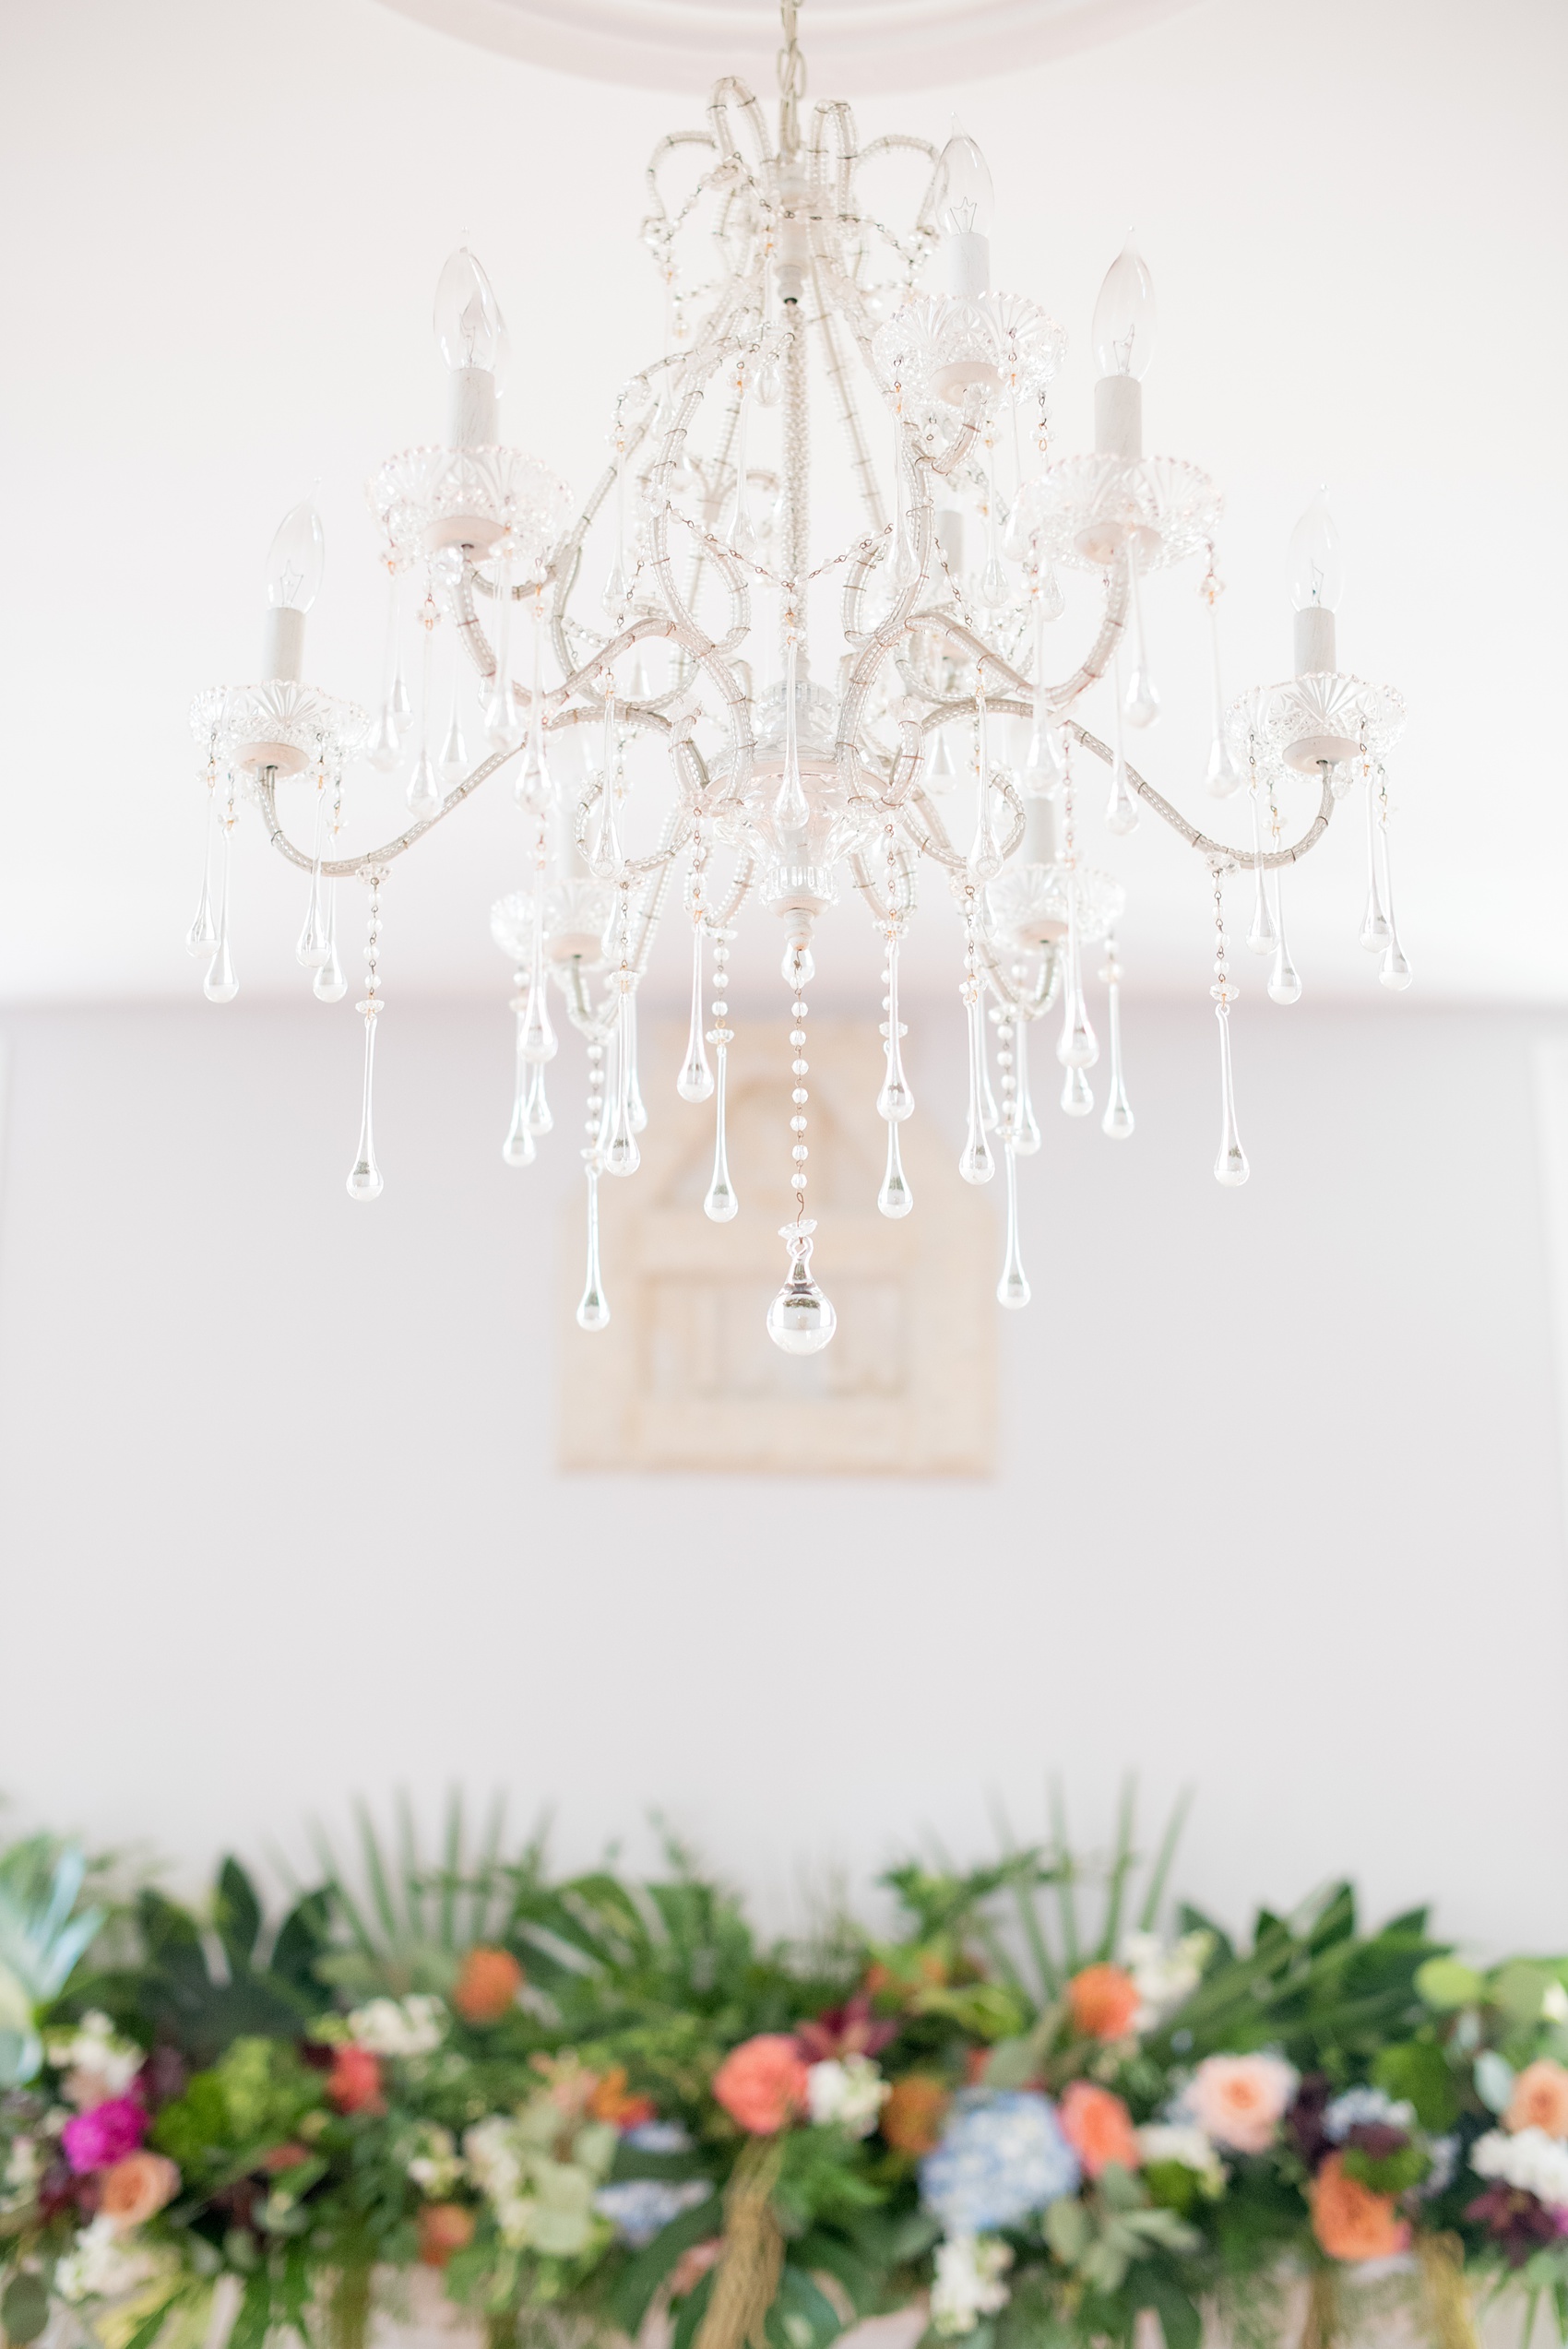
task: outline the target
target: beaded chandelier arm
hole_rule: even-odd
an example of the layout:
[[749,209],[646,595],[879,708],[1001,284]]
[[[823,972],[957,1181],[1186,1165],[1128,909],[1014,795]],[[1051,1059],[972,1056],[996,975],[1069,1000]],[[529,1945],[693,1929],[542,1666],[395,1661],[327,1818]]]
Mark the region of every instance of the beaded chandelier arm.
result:
[[[1337,540],[1320,501],[1291,541],[1297,674],[1225,704],[1215,635],[1208,790],[1247,793],[1251,846],[1213,838],[1127,761],[1123,735],[1158,714],[1144,639],[1143,591],[1158,573],[1205,552],[1202,599],[1217,615],[1219,492],[1191,464],[1143,455],[1143,386],[1153,331],[1153,288],[1131,245],[1110,269],[1095,314],[1095,449],[1054,455],[1046,407],[1066,337],[1034,302],[990,286],[991,176],[971,139],[888,135],[861,147],[847,103],[815,102],[805,132],[796,0],[783,0],[777,140],[754,91],[731,77],[713,89],[706,126],[667,135],[649,160],[644,237],[665,286],[666,347],[615,398],[610,462],[574,519],[564,483],[499,439],[496,407],[506,335],[489,279],[465,249],[443,271],[435,321],[453,399],[447,444],[390,457],[369,484],[391,596],[384,697],[375,721],[302,682],[304,617],[320,575],[320,524],[303,507],[282,527],[270,561],[264,682],[203,694],[192,713],[209,786],[208,863],[191,951],[210,955],[209,996],[235,992],[228,934],[230,843],[245,791],[279,854],[312,878],[299,955],[325,1002],[347,992],[336,949],[335,883],[357,875],[371,887],[362,1138],[350,1194],[379,1192],[370,1109],[384,880],[399,859],[502,768],[514,767],[529,884],[495,904],[492,931],[517,971],[517,1094],[504,1156],[527,1165],[547,1128],[552,991],[588,1045],[589,1272],[578,1320],[597,1329],[610,1318],[598,1261],[598,1182],[638,1165],[637,993],[681,864],[692,955],[692,1028],[678,1089],[688,1102],[717,1096],[712,1217],[736,1214],[724,1132],[730,940],[753,896],[780,922],[791,1020],[789,1272],[767,1324],[786,1351],[812,1351],[831,1337],[835,1312],[811,1274],[806,1026],[814,936],[847,871],[885,946],[885,1215],[910,1211],[897,1134],[915,1104],[903,1065],[898,961],[923,864],[944,875],[958,917],[969,1063],[964,1177],[983,1183],[1005,1154],[1009,1228],[1000,1301],[1024,1303],[1016,1162],[1039,1146],[1026,1061],[1029,1029],[1060,1003],[1063,1110],[1087,1114],[1099,1045],[1085,1005],[1084,954],[1102,943],[1111,1064],[1106,1133],[1133,1132],[1120,1055],[1122,884],[1081,859],[1076,766],[1087,753],[1111,769],[1107,831],[1130,832],[1146,806],[1204,860],[1213,878],[1221,1078],[1220,1181],[1246,1180],[1233,1104],[1223,879],[1245,869],[1256,893],[1248,946],[1271,957],[1269,996],[1287,1003],[1301,991],[1285,941],[1279,877],[1313,849],[1353,778],[1365,785],[1370,889],[1362,936],[1392,988],[1409,981],[1393,920],[1384,753],[1403,723],[1398,696],[1336,670]],[[418,746],[405,783],[410,825],[369,852],[340,854],[345,765],[358,748],[387,774],[415,747],[402,653],[409,581],[421,667]],[[861,535],[826,553],[813,543],[811,409],[818,385],[830,400]],[[433,644],[445,624],[480,693],[485,754],[469,758],[457,686],[444,747],[433,736]],[[1049,634],[1066,608],[1059,570],[1092,574],[1099,605],[1084,657],[1053,676]],[[865,184],[915,160],[922,184],[901,224]],[[1114,685],[1115,736],[1102,741],[1075,714],[1085,693],[1106,678]],[[290,837],[279,801],[315,781],[313,845]],[[1292,840],[1286,811],[1299,776],[1316,783],[1317,812]],[[639,848],[631,846],[663,765],[668,796]],[[837,573],[838,647],[826,647],[826,592]]]

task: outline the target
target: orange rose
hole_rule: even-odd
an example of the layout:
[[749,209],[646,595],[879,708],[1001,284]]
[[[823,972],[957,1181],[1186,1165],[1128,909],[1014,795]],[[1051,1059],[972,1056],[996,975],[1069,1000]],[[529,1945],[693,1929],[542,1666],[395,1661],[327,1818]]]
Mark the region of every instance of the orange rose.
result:
[[327,2086],[328,2099],[340,2113],[347,2115],[361,2111],[380,2111],[383,2107],[381,2094],[381,2067],[379,2058],[370,2050],[352,2043],[335,2047]]
[[1123,2038],[1129,2031],[1142,2000],[1134,1981],[1123,1970],[1111,1963],[1096,1963],[1073,1975],[1066,1988],[1074,2025],[1081,2035],[1109,2041]]
[[918,2159],[933,2151],[940,2140],[949,2101],[948,2093],[940,2081],[929,2076],[911,2074],[895,2082],[880,2111],[879,2125],[883,2139],[897,2152]]
[[113,2164],[101,2175],[99,2213],[112,2219],[119,2231],[126,2231],[146,2222],[171,2201],[180,2185],[180,2173],[175,2164],[162,2154],[137,2150]]
[[1071,2082],[1058,2104],[1058,2116],[1063,2131],[1091,2178],[1099,2178],[1107,2166],[1114,2164],[1131,2171],[1140,2166],[1141,2159],[1131,2115],[1123,2100],[1109,2089],[1081,2080]]
[[624,2066],[614,2066],[599,2078],[588,2100],[587,2110],[592,2118],[612,2124],[623,2130],[634,2129],[655,2118],[657,2108],[652,2099],[646,2096],[627,2094],[627,2073]]
[[1515,2132],[1534,2126],[1551,2138],[1568,2138],[1568,2069],[1551,2058],[1541,2058],[1528,2065],[1515,2079],[1511,2100],[1503,2117],[1504,2128]]
[[764,2033],[735,2047],[719,2068],[713,2082],[713,2094],[728,2113],[748,2132],[761,2135],[777,2133],[805,2110],[807,2099],[807,2070],[790,2035]]
[[432,2203],[422,2207],[417,2221],[420,2262],[427,2267],[445,2268],[454,2254],[469,2247],[475,2233],[475,2215],[465,2207],[452,2203]]
[[479,1945],[469,1950],[453,1990],[451,2003],[462,2019],[472,2025],[491,2024],[502,2020],[511,2010],[526,1977],[517,1959],[505,1949]]
[[1347,2261],[1361,2261],[1390,2257],[1408,2249],[1411,2233],[1409,2224],[1396,2216],[1394,2196],[1376,2192],[1344,2173],[1342,2153],[1336,2152],[1325,2160],[1309,2189],[1313,2231],[1323,2250],[1331,2258]]

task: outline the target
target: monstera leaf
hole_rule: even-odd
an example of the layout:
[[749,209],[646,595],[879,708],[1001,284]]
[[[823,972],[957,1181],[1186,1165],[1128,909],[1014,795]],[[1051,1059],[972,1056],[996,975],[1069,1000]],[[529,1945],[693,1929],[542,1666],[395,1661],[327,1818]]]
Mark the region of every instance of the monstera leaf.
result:
[[17,2085],[34,2076],[42,2060],[42,2046],[35,2026],[36,2012],[57,1997],[104,1919],[97,1908],[76,1911],[86,1871],[85,1856],[74,1845],[60,1846],[51,1837],[38,1835],[0,1855],[0,2088]]

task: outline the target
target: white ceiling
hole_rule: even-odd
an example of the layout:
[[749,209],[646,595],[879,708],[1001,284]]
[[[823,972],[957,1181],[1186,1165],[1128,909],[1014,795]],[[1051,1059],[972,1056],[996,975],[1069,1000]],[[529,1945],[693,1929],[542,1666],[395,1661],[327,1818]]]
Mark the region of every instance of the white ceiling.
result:
[[[778,0],[387,0],[407,16],[491,49],[594,78],[683,92],[728,74],[741,74],[756,86],[773,88],[781,22]],[[810,53],[813,93],[843,96],[935,88],[1074,52],[1173,12],[1192,0],[806,0],[801,31]]]
[[[452,39],[375,0],[80,0],[73,8],[11,8],[0,86],[0,210],[6,241],[4,854],[0,859],[0,994],[14,999],[195,994],[200,979],[180,945],[196,894],[201,801],[184,716],[193,688],[255,665],[260,562],[280,514],[318,481],[329,564],[311,636],[311,670],[338,691],[374,697],[384,616],[362,482],[382,454],[440,432],[444,380],[428,332],[438,267],[465,230],[490,267],[513,330],[508,432],[585,487],[600,463],[613,388],[660,346],[660,299],[638,236],[645,155],[665,127],[701,120],[701,100],[587,82]],[[1405,692],[1412,716],[1396,760],[1396,873],[1406,941],[1426,996],[1567,997],[1568,808],[1563,800],[1565,158],[1560,118],[1568,19],[1558,0],[1205,0],[1101,46],[943,94],[860,102],[861,124],[942,135],[955,101],[990,157],[998,191],[997,277],[1044,300],[1073,337],[1057,419],[1064,445],[1087,440],[1087,322],[1099,279],[1131,220],[1158,280],[1162,341],[1146,387],[1150,445],[1194,457],[1226,485],[1227,681],[1234,688],[1288,667],[1285,538],[1318,479],[1329,480],[1347,547],[1342,658]],[[516,815],[505,791],[458,814],[388,888],[383,964],[389,995],[504,984],[484,909],[521,870]],[[1123,948],[1134,984],[1206,983],[1206,876],[1171,836],[1104,844],[1094,814],[1087,829],[1131,884]],[[1294,943],[1309,991],[1384,1000],[1350,936],[1360,913],[1361,845],[1350,808],[1294,888]],[[1146,769],[1193,809],[1205,744],[1203,648],[1189,573],[1155,584],[1149,615],[1169,713],[1147,741]],[[237,958],[246,991],[298,993],[299,878],[268,857],[253,823],[236,876]],[[873,973],[874,943],[850,904],[831,966]],[[353,801],[378,833],[397,790],[360,768]],[[930,978],[956,976],[934,915]]]

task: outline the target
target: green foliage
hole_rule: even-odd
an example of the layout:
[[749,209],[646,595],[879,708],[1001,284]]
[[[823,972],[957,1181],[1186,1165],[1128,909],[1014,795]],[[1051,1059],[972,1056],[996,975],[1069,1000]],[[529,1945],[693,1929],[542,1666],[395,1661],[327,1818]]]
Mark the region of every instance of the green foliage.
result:
[[78,1847],[41,1833],[0,1853],[0,2091],[30,2080],[40,2067],[42,2046],[36,2026],[40,2011],[57,1999],[103,1921],[101,1909],[77,1906],[88,1869],[85,1856]]
[[1372,2082],[1394,2098],[1410,2103],[1422,2128],[1438,2134],[1450,2130],[1457,2119],[1461,2106],[1451,2067],[1443,2048],[1431,2039],[1396,2043],[1378,2051],[1372,2066]]

